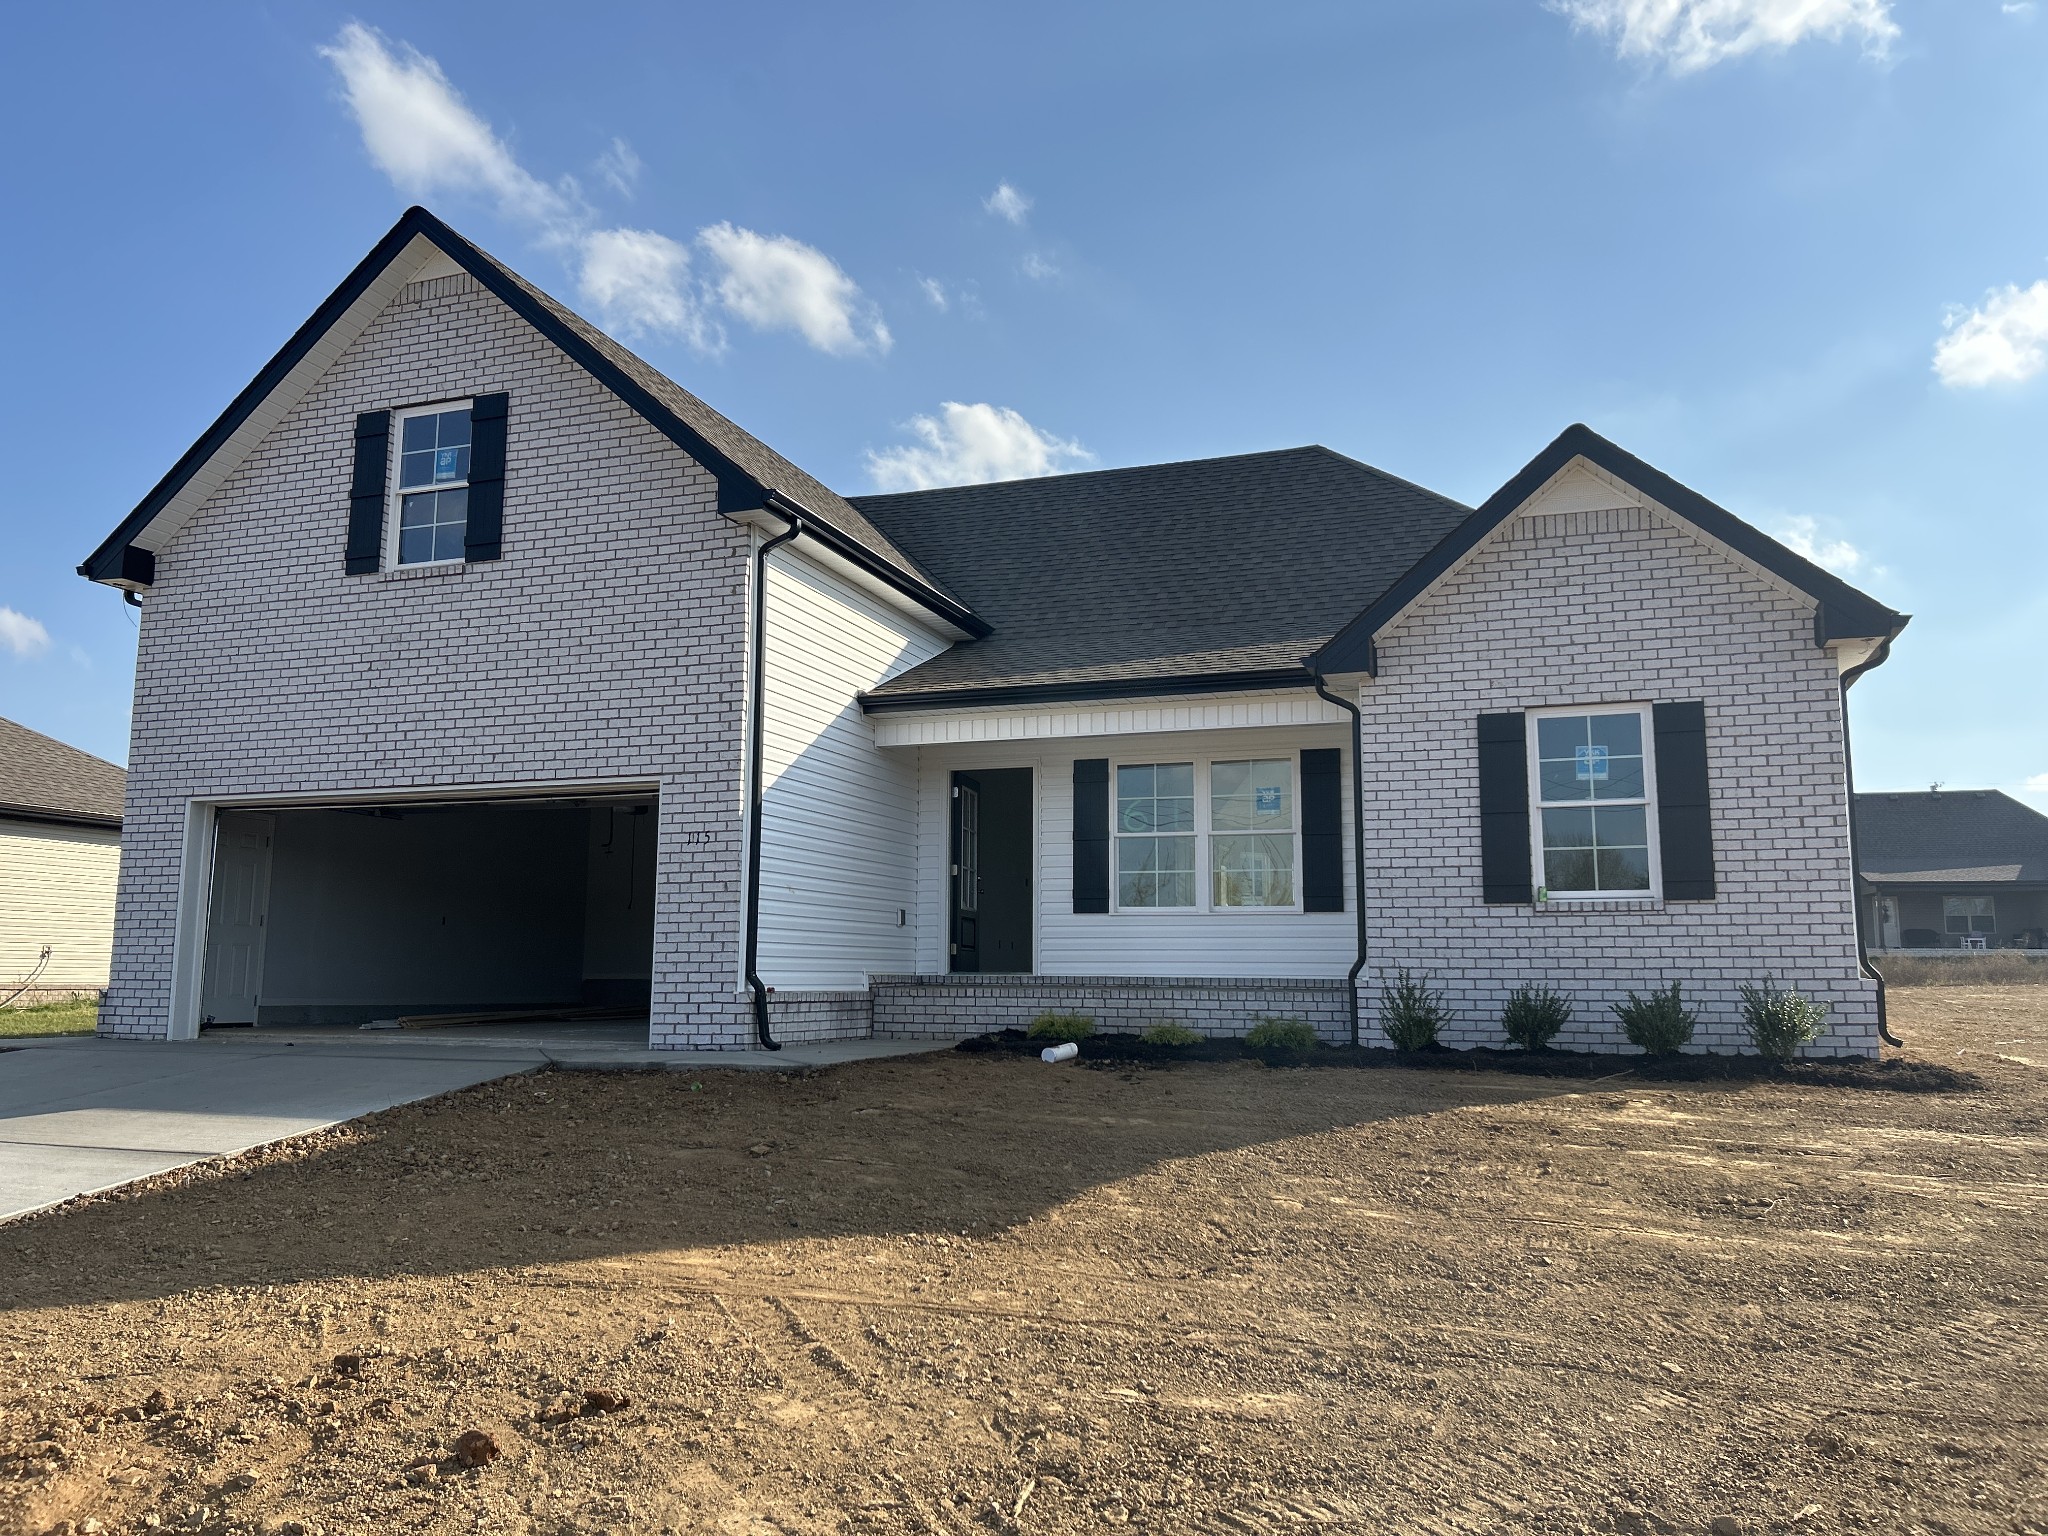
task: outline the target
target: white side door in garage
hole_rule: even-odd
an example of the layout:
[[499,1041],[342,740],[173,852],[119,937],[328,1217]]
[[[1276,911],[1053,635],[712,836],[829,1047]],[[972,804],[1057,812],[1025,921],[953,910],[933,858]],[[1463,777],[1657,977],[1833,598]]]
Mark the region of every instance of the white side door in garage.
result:
[[275,816],[265,812],[222,811],[218,818],[206,960],[200,1011],[202,1022],[254,1024],[262,978],[264,937],[270,879]]

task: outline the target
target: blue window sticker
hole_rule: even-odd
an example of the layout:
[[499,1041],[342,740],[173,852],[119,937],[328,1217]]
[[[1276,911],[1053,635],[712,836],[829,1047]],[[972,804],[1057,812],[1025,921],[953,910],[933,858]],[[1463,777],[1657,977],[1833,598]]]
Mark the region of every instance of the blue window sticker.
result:
[[1606,781],[1609,776],[1609,749],[1603,745],[1579,745],[1574,748],[1576,777],[1579,781]]
[[459,478],[458,465],[458,457],[459,449],[455,447],[443,447],[436,450],[435,467],[435,479],[440,480]]
[[1257,786],[1255,790],[1255,810],[1258,815],[1278,815],[1281,810],[1282,790],[1277,786]]

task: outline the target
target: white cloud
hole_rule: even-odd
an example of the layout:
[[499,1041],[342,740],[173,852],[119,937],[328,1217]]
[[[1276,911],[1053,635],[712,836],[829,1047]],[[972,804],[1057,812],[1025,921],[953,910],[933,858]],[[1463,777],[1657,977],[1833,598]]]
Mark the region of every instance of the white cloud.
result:
[[436,62],[402,41],[392,47],[381,33],[352,21],[320,53],[334,65],[372,161],[407,195],[423,198],[437,192],[487,193],[505,214],[554,229],[578,221],[581,207],[568,189],[553,187],[527,173],[488,124],[468,107]]
[[1890,0],[1545,0],[1547,7],[1578,26],[1614,40],[1618,56],[1661,62],[1675,74],[1692,73],[1731,58],[1766,49],[1783,50],[1813,36],[1837,42],[1849,35],[1859,36],[1867,53],[1881,58],[1901,33],[1890,12]]
[[2004,0],[2001,6],[2002,14],[2031,18],[2036,10],[2035,0]]
[[1033,199],[1004,180],[983,203],[985,210],[1015,225],[1022,225],[1033,205]]
[[1054,262],[1037,252],[1029,252],[1021,259],[1020,268],[1025,276],[1035,281],[1048,281],[1061,275],[1061,270]]
[[2023,786],[2027,792],[2039,794],[2048,794],[2048,771],[2028,777]]
[[920,287],[929,302],[942,313],[946,312],[950,307],[948,295],[943,283],[932,277],[921,277],[919,281]]
[[614,334],[627,337],[649,333],[679,336],[704,351],[718,351],[722,345],[722,334],[706,321],[692,277],[689,248],[657,232],[619,228],[596,231],[582,239],[579,284],[582,295],[594,306],[601,324]]
[[633,196],[643,169],[643,162],[624,139],[615,137],[610,148],[596,161],[596,169],[600,177],[622,196],[629,198]]
[[1845,540],[1822,540],[1816,520],[1809,516],[1797,516],[1788,519],[1774,535],[1778,540],[1806,559],[1839,576],[1847,577],[1862,568],[1865,558],[1862,552]]
[[0,606],[0,647],[10,651],[18,658],[31,658],[43,654],[50,647],[50,636],[45,626],[35,619],[6,606]]
[[879,313],[849,276],[821,251],[785,236],[767,236],[724,222],[700,230],[697,241],[724,270],[714,287],[723,305],[757,330],[792,329],[821,351],[841,355],[888,350],[893,340]]
[[1056,438],[1035,428],[1016,410],[982,403],[970,404],[942,402],[939,416],[917,415],[905,425],[917,442],[866,454],[868,472],[878,488],[885,491],[917,490],[941,486],[1037,477],[1071,470],[1094,458],[1077,442]]
[[[606,329],[622,336],[671,335],[709,352],[721,349],[724,336],[707,311],[718,304],[757,329],[793,329],[821,351],[838,354],[887,351],[892,339],[876,307],[827,255],[786,236],[764,236],[723,222],[698,231],[697,240],[722,270],[709,288],[694,279],[688,245],[651,230],[600,227],[572,178],[550,185],[528,173],[485,120],[467,105],[434,59],[353,21],[319,52],[335,66],[370,158],[402,192],[419,199],[437,193],[487,196],[504,216],[530,227],[545,244],[571,254],[582,295]],[[621,195],[630,196],[641,170],[641,161],[624,139],[616,139],[597,163],[598,176]]]
[[1952,388],[1976,388],[1998,383],[2020,383],[2048,368],[2048,280],[2041,280],[2022,290],[2015,284],[1992,290],[1975,310],[1954,309],[1945,320],[1945,333],[1936,346],[1933,367],[1943,383]]

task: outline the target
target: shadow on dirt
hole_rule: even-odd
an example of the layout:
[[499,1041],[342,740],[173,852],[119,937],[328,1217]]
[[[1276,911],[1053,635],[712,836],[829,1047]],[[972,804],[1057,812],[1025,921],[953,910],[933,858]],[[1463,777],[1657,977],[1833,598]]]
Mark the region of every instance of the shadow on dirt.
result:
[[1459,1075],[1301,1076],[1290,1093],[1247,1092],[1255,1065],[1156,1075],[1128,1082],[1001,1059],[943,1053],[806,1073],[555,1072],[496,1080],[240,1156],[196,1165],[0,1226],[0,1311],[132,1300],[323,1279],[430,1275],[760,1243],[791,1244],[796,1264],[805,1238],[995,1232],[1032,1219],[1085,1191],[1179,1159],[1435,1113],[1552,1097],[1560,1088]]

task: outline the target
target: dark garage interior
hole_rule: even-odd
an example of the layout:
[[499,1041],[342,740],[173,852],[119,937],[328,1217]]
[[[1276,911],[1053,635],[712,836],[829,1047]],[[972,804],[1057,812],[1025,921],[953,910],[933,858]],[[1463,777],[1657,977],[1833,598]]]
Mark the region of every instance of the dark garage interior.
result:
[[200,1015],[206,1024],[343,1025],[477,1013],[540,1014],[549,1009],[645,1016],[650,990],[657,818],[651,793],[628,798],[565,798],[220,811]]

